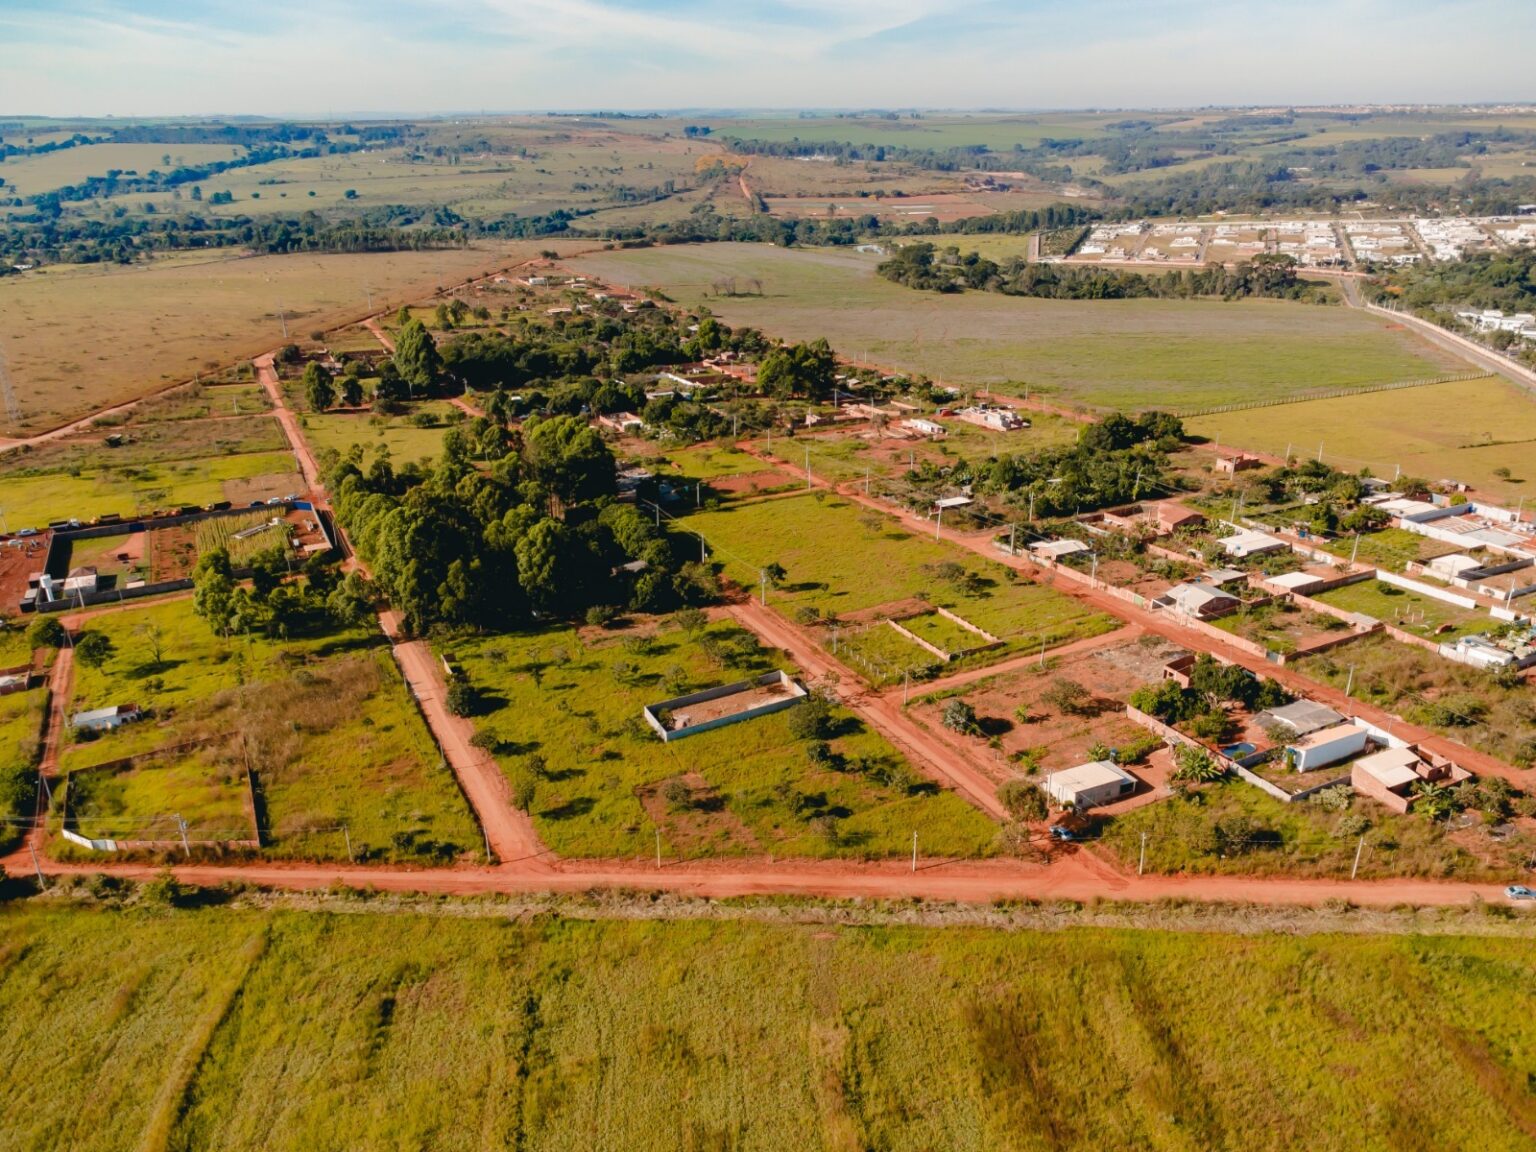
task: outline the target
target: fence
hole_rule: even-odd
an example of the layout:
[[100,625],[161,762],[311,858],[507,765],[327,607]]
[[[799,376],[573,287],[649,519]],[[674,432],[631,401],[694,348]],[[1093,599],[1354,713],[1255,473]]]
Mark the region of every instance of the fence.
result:
[[1304,392],[1281,397],[1269,398],[1178,411],[1177,415],[1185,419],[1241,411],[1396,390],[1486,378],[1490,373],[1484,371],[1448,374],[1437,377]]
[[[797,703],[808,694],[793,678],[779,669],[751,679],[694,692],[644,707],[642,713],[645,720],[665,742],[787,709]],[[671,729],[664,724],[656,713],[673,712],[678,708],[725,698],[757,688],[777,685],[785,691],[785,696],[729,714]]]
[[899,618],[888,618],[884,621],[904,637],[945,662],[1003,646],[1004,641],[941,606],[934,605],[931,609],[933,613],[953,623],[958,627],[981,638],[982,643],[955,651],[947,651],[917,635],[901,624],[900,620],[926,615],[928,610],[921,611]]

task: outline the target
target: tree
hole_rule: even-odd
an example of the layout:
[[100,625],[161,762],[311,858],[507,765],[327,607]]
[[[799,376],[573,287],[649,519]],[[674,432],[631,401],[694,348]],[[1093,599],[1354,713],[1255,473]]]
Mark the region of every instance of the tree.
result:
[[598,432],[576,417],[558,416],[531,422],[525,429],[524,461],[532,478],[555,500],[565,506],[613,495],[616,490],[616,464],[611,450]]
[[43,616],[35,620],[30,626],[27,633],[29,645],[33,648],[52,648],[57,649],[63,647],[68,642],[68,634],[61,621],[56,616]]
[[1094,697],[1085,687],[1069,679],[1058,679],[1042,696],[1042,700],[1064,715],[1071,716],[1084,716],[1096,714],[1097,706]]
[[787,572],[783,565],[777,562],[771,562],[763,568],[762,572],[768,586],[775,589],[779,588],[787,576]]
[[97,669],[113,656],[115,647],[110,637],[103,632],[88,632],[74,644],[75,657],[88,668]]
[[762,359],[759,367],[758,382],[762,391],[782,399],[795,395],[803,395],[813,399],[823,398],[832,392],[836,377],[836,358],[825,339],[775,349]]
[[810,741],[825,741],[833,735],[834,721],[832,706],[826,694],[820,691],[812,691],[805,696],[798,705],[790,710],[788,724],[791,735],[798,739]]
[[1039,787],[1025,780],[1013,779],[1005,782],[997,788],[997,796],[1012,820],[1024,822],[1040,822],[1047,818],[1048,811],[1046,797]]
[[397,337],[393,363],[401,378],[412,390],[432,388],[437,382],[442,366],[441,357],[430,334],[419,320],[412,318],[403,324]]
[[445,695],[445,703],[449,712],[456,716],[462,717],[472,715],[476,710],[478,699],[478,693],[468,679],[461,674],[449,678]]
[[377,595],[372,585],[360,572],[352,571],[347,574],[327,596],[326,608],[337,622],[345,626],[354,626],[362,623],[372,615]]
[[146,621],[135,628],[135,634],[142,639],[151,656],[153,665],[157,667],[163,663],[163,635],[159,626],[152,621]]
[[949,701],[944,707],[941,718],[942,724],[947,728],[963,735],[976,735],[981,732],[974,708],[967,702],[958,697]]
[[306,399],[311,409],[321,413],[334,405],[336,392],[331,374],[323,365],[313,361],[306,365],[302,378]]
[[537,788],[536,783],[530,779],[523,778],[514,782],[511,789],[511,799],[514,807],[526,813],[531,813],[531,808],[536,796]]
[[1172,777],[1176,780],[1197,783],[1209,783],[1219,779],[1225,775],[1225,769],[1211,757],[1205,749],[1181,743],[1176,749],[1174,755],[1176,770]]
[[348,375],[343,378],[340,392],[342,404],[347,407],[352,408],[359,407],[362,403],[364,394],[361,381],[357,376]]
[[703,631],[707,627],[708,619],[704,612],[695,607],[685,606],[674,613],[672,619],[677,625],[688,637],[693,638]]

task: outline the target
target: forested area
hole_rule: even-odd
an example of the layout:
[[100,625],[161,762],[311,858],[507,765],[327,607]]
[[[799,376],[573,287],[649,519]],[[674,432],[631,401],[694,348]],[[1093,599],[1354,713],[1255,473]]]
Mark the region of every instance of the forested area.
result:
[[1301,300],[1313,297],[1318,286],[1298,278],[1295,262],[1288,256],[1265,254],[1230,268],[1219,265],[1151,274],[1086,266],[1034,263],[1016,257],[997,263],[973,252],[963,253],[955,246],[940,251],[932,243],[921,242],[902,246],[876,269],[883,278],[916,289],[950,293],[973,289],[1049,299],[1093,299],[1218,297],[1228,299],[1255,297]]
[[1513,250],[1507,252],[1471,254],[1457,262],[1422,263],[1395,269],[1370,281],[1370,287],[1378,299],[1395,299],[1414,310],[1434,310],[1448,307],[1467,308],[1497,308],[1509,312],[1536,312],[1536,250]]

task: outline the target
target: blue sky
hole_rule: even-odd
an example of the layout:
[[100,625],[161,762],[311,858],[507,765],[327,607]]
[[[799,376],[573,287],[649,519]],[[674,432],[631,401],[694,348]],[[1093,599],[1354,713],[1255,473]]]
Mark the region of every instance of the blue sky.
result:
[[0,0],[0,114],[305,114],[595,108],[994,107],[1154,107],[1223,104],[1536,100],[1536,2],[1527,0],[484,0]]

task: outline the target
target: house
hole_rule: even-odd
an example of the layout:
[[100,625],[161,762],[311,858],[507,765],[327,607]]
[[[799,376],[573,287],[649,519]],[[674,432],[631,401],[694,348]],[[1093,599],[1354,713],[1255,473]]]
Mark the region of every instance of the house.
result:
[[959,410],[956,414],[962,420],[991,430],[1007,432],[1029,428],[1031,423],[1010,409],[979,405]]
[[1483,562],[1471,556],[1463,554],[1452,554],[1431,559],[1424,567],[1425,574],[1432,576],[1447,583],[1452,583],[1465,572],[1477,569],[1483,566]]
[[1304,571],[1295,571],[1265,578],[1262,582],[1265,587],[1275,592],[1305,595],[1312,589],[1326,582],[1326,577]]
[[1030,552],[1043,560],[1058,561],[1067,556],[1090,551],[1089,546],[1081,541],[1072,538],[1032,543],[1028,546]]
[[1262,462],[1258,457],[1239,452],[1229,455],[1218,455],[1213,468],[1217,473],[1225,475],[1233,475],[1242,471],[1262,468]]
[[1153,607],[1172,611],[1192,619],[1205,620],[1217,618],[1237,611],[1242,603],[1235,597],[1217,588],[1205,585],[1184,583],[1173,586],[1152,601]]
[[1080,810],[1106,804],[1135,792],[1138,782],[1134,776],[1107,760],[1091,762],[1045,776],[1044,788],[1048,795],[1064,806]]
[[1304,736],[1318,730],[1339,724],[1345,720],[1344,716],[1331,708],[1307,699],[1299,699],[1290,704],[1261,712],[1255,719],[1260,727],[1280,726],[1296,736]]
[[1287,550],[1289,546],[1284,541],[1260,532],[1249,530],[1241,530],[1231,536],[1223,538],[1218,542],[1227,555],[1239,559]]
[[99,732],[113,730],[127,723],[140,719],[143,714],[136,704],[123,704],[99,709],[77,712],[71,719],[71,726],[79,731]]
[[1420,781],[1444,785],[1455,785],[1471,778],[1471,773],[1450,761],[1423,751],[1411,744],[1382,750],[1360,758],[1351,765],[1351,786],[1355,792],[1368,797],[1401,814],[1408,812],[1416,797],[1415,790]]
[[1344,723],[1314,731],[1286,745],[1284,755],[1286,761],[1296,772],[1307,772],[1322,768],[1358,754],[1366,749],[1370,733],[1366,727],[1352,723]]
[[1201,582],[1216,588],[1224,588],[1228,585],[1239,583],[1246,584],[1248,574],[1242,570],[1230,568],[1221,568],[1203,572],[1201,578]]
[[922,436],[933,437],[944,437],[947,432],[945,426],[935,421],[919,418],[905,419],[900,426],[904,429],[915,432]]
[[645,428],[644,422],[633,412],[617,412],[598,416],[594,420],[598,426],[621,434],[638,433],[643,432]]
[[1169,534],[1181,528],[1199,526],[1205,524],[1205,518],[1202,514],[1172,502],[1165,502],[1157,505],[1155,511],[1155,520],[1160,533]]

